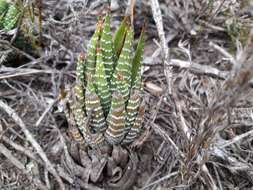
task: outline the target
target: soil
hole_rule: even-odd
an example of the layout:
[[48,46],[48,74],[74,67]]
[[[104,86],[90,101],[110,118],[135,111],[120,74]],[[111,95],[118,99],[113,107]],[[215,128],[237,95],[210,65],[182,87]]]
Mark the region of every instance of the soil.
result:
[[[130,149],[137,157],[138,161],[134,183],[126,189],[158,190],[171,189],[199,190],[203,189],[238,189],[247,190],[253,188],[252,172],[253,166],[252,128],[253,122],[252,117],[253,103],[252,94],[253,56],[253,38],[251,30],[253,25],[252,1],[220,0],[215,1],[155,0],[144,1],[136,0],[134,8],[134,20],[135,40],[139,35],[145,22],[145,46],[142,72],[143,77],[146,107],[142,135]],[[85,181],[83,176],[78,176],[83,170],[76,173],[78,166],[65,160],[72,142],[68,134],[68,123],[58,101],[62,87],[72,85],[76,78],[75,69],[78,56],[81,52],[86,53],[89,40],[95,29],[98,16],[107,12],[110,4],[111,14],[111,28],[113,32],[124,17],[130,1],[78,0],[71,1],[63,0],[51,0],[45,1],[33,0],[35,19],[41,14],[41,31],[39,19],[32,22],[27,18],[12,32],[0,32],[0,56],[5,56],[6,50],[11,51],[4,60],[0,59],[0,190],[61,189],[100,189],[114,189],[105,185],[106,178],[94,183],[89,180]],[[36,141],[62,180],[62,187],[41,154],[23,131],[22,123]],[[15,39],[25,31],[21,28],[28,24],[32,32],[23,36],[32,44],[29,51],[25,48],[15,45]],[[156,17],[159,11],[153,12],[155,2],[159,2],[162,18],[159,22],[163,25],[164,33],[162,37]],[[13,110],[11,114],[7,109],[1,102]],[[164,36],[165,42],[165,51],[162,42]],[[21,119],[15,121],[16,116]],[[21,1],[25,5],[27,1]],[[168,52],[168,57],[164,56]]]

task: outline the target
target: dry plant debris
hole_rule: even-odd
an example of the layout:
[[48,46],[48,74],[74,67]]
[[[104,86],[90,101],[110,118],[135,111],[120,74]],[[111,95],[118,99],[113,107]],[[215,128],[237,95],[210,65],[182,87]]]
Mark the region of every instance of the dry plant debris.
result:
[[[144,97],[146,104],[146,112],[144,118],[145,131],[135,143],[131,159],[137,159],[139,164],[129,166],[136,169],[137,180],[130,189],[156,190],[167,189],[244,189],[253,189],[252,174],[253,169],[252,154],[252,113],[253,109],[252,88],[253,43],[251,30],[253,25],[252,1],[226,0],[211,1],[207,0],[151,0],[145,1],[135,0],[75,0],[71,1],[63,0],[17,0],[24,6],[31,4],[41,6],[34,6],[33,12],[36,18],[33,24],[28,21],[32,27],[29,35],[35,49],[30,52],[17,45],[15,41],[24,30],[22,23],[18,24],[8,32],[0,30],[0,55],[17,54],[13,59],[0,60],[0,189],[106,189],[105,179],[98,179],[97,175],[92,175],[93,182],[84,175],[90,169],[79,166],[89,164],[90,158],[85,150],[79,149],[79,154],[75,154],[76,147],[68,136],[66,118],[57,105],[61,87],[72,85],[76,79],[75,68],[79,52],[87,52],[89,40],[94,30],[98,15],[105,14],[111,5],[111,31],[115,31],[126,12],[130,13],[136,33],[135,40],[140,34],[145,19],[145,40],[143,77],[144,83]],[[121,170],[115,170],[115,176],[111,182],[115,184],[121,174]],[[102,156],[96,168],[99,173],[103,165]],[[124,155],[124,151],[115,149],[113,155]]]

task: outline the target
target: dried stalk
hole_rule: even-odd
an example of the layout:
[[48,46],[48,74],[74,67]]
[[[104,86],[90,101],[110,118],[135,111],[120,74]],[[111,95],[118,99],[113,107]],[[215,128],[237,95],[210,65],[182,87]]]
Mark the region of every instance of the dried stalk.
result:
[[51,172],[56,179],[60,187],[60,189],[64,190],[65,188],[63,182],[55,169],[45,153],[41,147],[30,132],[26,127],[22,120],[13,109],[6,104],[1,100],[0,101],[0,108],[6,112],[20,127],[25,135],[27,139],[35,149],[45,163],[46,164],[46,168]]
[[[167,46],[163,24],[162,14],[161,13],[160,6],[158,0],[150,0],[150,4],[152,9],[153,18],[155,21],[158,33],[158,35],[160,39],[162,54],[163,63],[165,63],[165,61],[169,59],[169,49]],[[172,92],[172,86],[171,88],[173,74],[172,71],[172,67],[168,67],[170,68],[164,68],[164,74],[166,78],[168,86],[168,91],[170,95]]]
[[30,174],[29,176],[29,172],[26,168],[23,163],[18,160],[18,159],[14,157],[8,148],[1,143],[0,144],[0,153],[4,155],[12,164],[20,170],[21,170],[23,174],[24,174],[36,184],[40,189],[44,190],[48,190],[48,189],[37,177],[33,178],[31,178]]

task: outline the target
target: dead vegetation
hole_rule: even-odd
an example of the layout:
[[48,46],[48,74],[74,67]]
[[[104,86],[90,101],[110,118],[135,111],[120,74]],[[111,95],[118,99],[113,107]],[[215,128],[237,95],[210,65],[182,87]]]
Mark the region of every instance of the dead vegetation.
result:
[[[135,0],[134,25],[137,37],[140,33],[142,25],[146,22],[146,36],[143,69],[147,105],[144,124],[145,132],[135,144],[135,150],[139,160],[137,172],[138,177],[132,189],[194,189],[198,190],[205,189],[253,189],[252,133],[252,112],[253,108],[252,89],[253,62],[252,1],[222,0],[189,0],[153,0],[145,1]],[[86,52],[87,44],[95,28],[97,15],[103,14],[108,6],[108,1],[99,0],[95,1],[82,0],[66,1],[47,0],[42,2],[42,40],[35,53],[31,54],[15,46],[14,41],[17,35],[16,29],[9,33],[1,33],[0,48],[2,56],[12,51],[19,55],[12,61],[0,59],[0,189],[103,189],[103,183],[94,184],[77,175],[82,175],[83,170],[71,162],[69,150],[70,140],[67,134],[67,124],[65,116],[60,110],[58,100],[61,87],[71,84],[76,80],[74,71],[77,58],[80,52]],[[124,16],[130,1],[109,0],[112,14],[113,31]],[[32,38],[39,39],[41,34],[36,27]],[[36,7],[35,14],[40,14]]]

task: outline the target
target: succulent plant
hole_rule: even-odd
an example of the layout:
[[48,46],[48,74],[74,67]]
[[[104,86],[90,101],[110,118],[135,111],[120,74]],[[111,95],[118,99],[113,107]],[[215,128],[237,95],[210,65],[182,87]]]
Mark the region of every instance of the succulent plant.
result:
[[0,29],[5,29],[3,30],[8,31],[14,28],[19,19],[21,15],[21,10],[19,8],[18,4],[11,2],[6,1],[8,0],[0,0]]
[[9,4],[8,3],[6,0],[0,0],[0,28],[2,28],[3,22],[4,17],[8,9]]
[[[89,145],[107,144],[114,145],[127,145],[133,142],[139,135],[141,131],[144,114],[144,109],[143,92],[141,80],[141,65],[144,48],[144,30],[142,30],[135,52],[134,50],[133,43],[134,32],[129,23],[129,17],[125,18],[117,29],[113,39],[110,29],[110,14],[108,13],[104,19],[99,18],[95,31],[91,38],[88,48],[86,56],[80,55],[77,63],[76,72],[77,77],[73,92],[73,96],[69,105],[72,111],[72,119],[69,118],[70,123],[76,123],[78,130],[80,134],[77,134],[77,130],[73,128],[74,135],[79,142],[81,138]],[[71,114],[67,112],[67,118]]]
[[[16,38],[11,38],[16,40],[12,41],[12,45],[28,54],[35,56],[38,53],[37,50],[39,48],[38,44],[40,44],[39,39],[37,34],[39,32],[41,35],[41,16],[40,18],[41,10],[38,4],[36,4],[32,1],[25,2],[21,0],[0,0],[0,28],[1,32],[0,34],[0,38],[6,41],[9,41],[9,36],[16,35]],[[13,51],[7,46],[1,45],[0,49],[4,52],[0,54],[0,64],[5,63],[10,63],[15,62],[17,58],[20,60],[24,57],[19,55],[18,55],[17,51]],[[39,24],[38,27],[35,27],[37,22],[35,24],[35,19],[37,19]],[[39,14],[35,16],[35,10],[38,10]],[[12,29],[18,28],[17,33]],[[37,32],[36,28],[38,28],[38,32]]]

